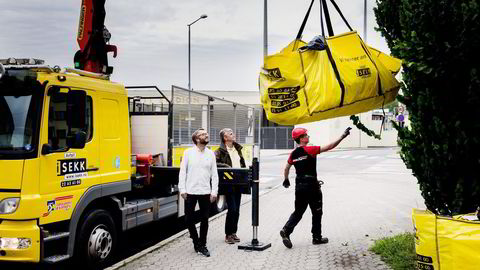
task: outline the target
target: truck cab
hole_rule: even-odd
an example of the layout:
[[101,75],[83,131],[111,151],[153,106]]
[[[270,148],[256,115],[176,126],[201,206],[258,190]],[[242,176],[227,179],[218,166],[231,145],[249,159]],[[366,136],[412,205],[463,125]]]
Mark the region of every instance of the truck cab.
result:
[[[73,254],[74,245],[84,237],[76,235],[79,224],[83,226],[90,212],[86,207],[94,208],[90,203],[99,198],[130,191],[131,187],[130,181],[131,171],[128,100],[124,86],[109,81],[107,76],[77,70],[62,70],[43,65],[43,61],[36,59],[16,59],[10,58],[0,62],[0,195],[0,260],[38,262],[48,258],[46,246],[48,242],[61,239],[66,241],[64,254]],[[107,246],[113,238],[110,231],[110,237],[100,239]],[[107,218],[110,223],[114,222],[112,217]]]

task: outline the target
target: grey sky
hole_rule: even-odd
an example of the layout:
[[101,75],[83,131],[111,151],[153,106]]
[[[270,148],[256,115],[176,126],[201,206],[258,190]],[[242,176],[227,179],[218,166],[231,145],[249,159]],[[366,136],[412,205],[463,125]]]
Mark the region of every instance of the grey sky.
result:
[[[263,0],[143,0],[139,1],[115,0],[106,0],[106,25],[112,35],[111,44],[118,45],[118,57],[114,60],[110,55],[109,63],[115,67],[112,80],[129,85],[156,85],[163,89],[169,89],[172,84],[187,88],[188,82],[188,25],[202,14],[207,14],[209,18],[196,22],[191,28],[191,78],[192,88],[196,90],[246,90],[254,91],[258,89],[258,74],[263,58]],[[0,58],[15,57],[33,57],[43,59],[51,66],[58,65],[62,67],[73,66],[73,57],[78,48],[76,38],[81,0],[0,0]],[[309,4],[311,0],[269,0],[268,20],[269,30],[268,37],[270,54],[277,52],[295,38]],[[363,0],[336,0],[337,3],[352,27],[363,37]],[[368,23],[367,44],[388,53],[389,51],[383,38],[373,29],[376,25],[373,12],[374,0],[368,0]],[[313,36],[321,33],[318,1],[316,1],[302,39],[308,42]],[[333,7],[329,5],[335,33],[347,32],[347,28]]]

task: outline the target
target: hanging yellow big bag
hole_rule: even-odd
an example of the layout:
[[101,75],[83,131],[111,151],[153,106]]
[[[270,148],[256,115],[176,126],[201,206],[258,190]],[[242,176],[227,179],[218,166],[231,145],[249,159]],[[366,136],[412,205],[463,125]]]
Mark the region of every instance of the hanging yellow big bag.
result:
[[[353,31],[334,36],[325,0],[321,0],[330,37],[323,38],[324,35],[307,44],[300,39],[314,1],[312,1],[306,15],[296,39],[279,53],[266,57],[259,79],[259,85],[261,96],[261,101],[269,120],[284,125],[292,125],[355,114],[378,108],[393,101],[397,95],[400,85],[394,77],[401,67],[401,61],[365,45],[357,33]],[[331,1],[347,25],[351,29],[335,2]]]

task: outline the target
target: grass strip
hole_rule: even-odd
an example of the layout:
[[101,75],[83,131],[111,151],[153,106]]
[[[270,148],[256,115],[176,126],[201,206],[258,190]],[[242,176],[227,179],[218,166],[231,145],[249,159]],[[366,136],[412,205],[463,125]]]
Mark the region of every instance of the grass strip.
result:
[[376,240],[370,250],[371,251],[381,256],[381,259],[390,266],[394,270],[407,270],[415,269],[415,263],[416,257],[414,239],[414,234],[410,233],[403,233],[391,237],[387,237]]

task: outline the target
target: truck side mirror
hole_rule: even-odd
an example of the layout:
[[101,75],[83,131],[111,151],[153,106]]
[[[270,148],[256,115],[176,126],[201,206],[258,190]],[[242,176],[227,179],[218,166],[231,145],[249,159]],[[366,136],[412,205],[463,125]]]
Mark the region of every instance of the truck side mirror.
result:
[[67,97],[67,107],[66,116],[67,124],[71,130],[72,128],[83,130],[86,125],[86,92],[79,90],[69,90]]
[[46,155],[54,152],[51,145],[47,144],[43,144],[42,149],[41,151],[42,155]]
[[67,146],[72,149],[83,149],[85,146],[87,140],[87,136],[86,132],[82,131],[78,131],[71,137],[67,138]]
[[87,136],[86,132],[82,131],[78,131],[72,136],[68,137],[66,142],[67,142],[68,149],[67,148],[59,149],[55,149],[49,144],[44,144],[42,147],[41,151],[42,155],[47,155],[53,153],[65,152],[66,151],[69,149],[83,149],[86,143],[87,137]]

